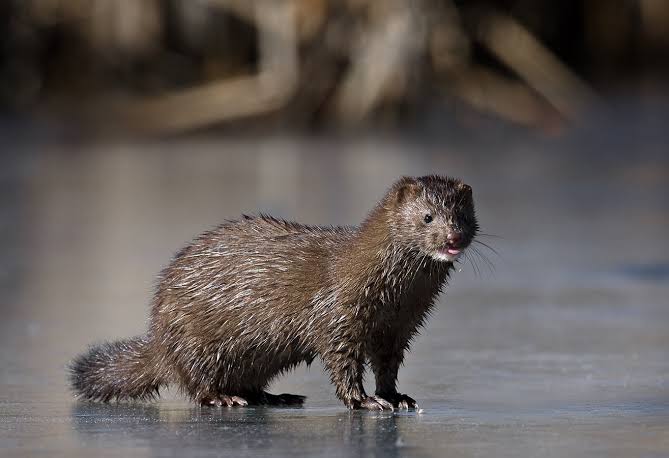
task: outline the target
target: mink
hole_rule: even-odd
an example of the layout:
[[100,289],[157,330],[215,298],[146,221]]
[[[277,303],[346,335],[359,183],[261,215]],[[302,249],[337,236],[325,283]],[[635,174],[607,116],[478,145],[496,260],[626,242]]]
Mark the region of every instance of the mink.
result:
[[[268,393],[267,388],[276,377],[319,356],[340,400],[350,409],[386,410],[416,408],[416,400],[397,391],[397,374],[412,341],[426,321],[457,260],[470,245],[478,231],[471,187],[457,179],[435,176],[399,178],[359,226],[317,226],[301,224],[261,214],[228,221],[201,235],[178,253],[162,272],[152,301],[148,331],[142,336],[93,346],[70,364],[70,382],[78,398],[93,401],[153,400],[161,388],[173,382],[194,402],[215,406],[274,405],[302,405],[304,396]],[[369,396],[362,385],[365,367],[371,368],[376,380],[375,395]]]

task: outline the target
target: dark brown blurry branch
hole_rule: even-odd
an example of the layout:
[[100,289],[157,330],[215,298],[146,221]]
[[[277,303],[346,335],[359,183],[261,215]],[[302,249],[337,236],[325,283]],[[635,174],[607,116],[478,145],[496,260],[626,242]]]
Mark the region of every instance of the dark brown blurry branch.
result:
[[249,3],[215,0],[216,5],[227,7],[255,25],[258,34],[259,48],[259,72],[253,75],[225,79],[147,99],[138,99],[117,108],[116,115],[122,118],[131,120],[131,124],[151,133],[172,133],[201,127],[229,120],[263,114],[281,107],[294,92],[297,80],[297,46],[295,18],[296,14],[294,2],[275,0],[256,1],[254,9],[249,9]]
[[583,112],[584,108],[593,104],[596,98],[594,92],[564,64],[535,38],[528,30],[511,17],[497,13],[490,13],[482,23],[479,34],[481,40],[491,52],[516,73],[530,86],[542,96],[566,118],[574,121]]

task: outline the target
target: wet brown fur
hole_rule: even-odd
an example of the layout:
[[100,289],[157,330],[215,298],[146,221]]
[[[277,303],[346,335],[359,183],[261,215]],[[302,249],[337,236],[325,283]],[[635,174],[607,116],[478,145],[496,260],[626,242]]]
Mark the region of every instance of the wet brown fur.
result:
[[[460,230],[469,245],[477,230],[470,187],[454,179],[432,176],[399,179],[359,227],[326,227],[308,226],[263,215],[230,221],[200,236],[177,254],[169,266],[162,271],[152,305],[149,332],[142,337],[94,347],[73,361],[70,377],[75,391],[83,399],[107,401],[114,399],[152,399],[165,384],[176,383],[194,401],[213,404],[276,403],[300,403],[303,398],[289,395],[274,396],[264,392],[274,378],[298,365],[320,356],[340,399],[350,408],[383,408],[391,404],[416,405],[412,399],[396,392],[397,373],[409,344],[426,319],[454,264],[430,257],[431,251],[444,245],[447,231]],[[366,363],[376,375],[376,397],[368,397],[361,384]],[[426,210],[436,218],[430,225],[423,221]]]

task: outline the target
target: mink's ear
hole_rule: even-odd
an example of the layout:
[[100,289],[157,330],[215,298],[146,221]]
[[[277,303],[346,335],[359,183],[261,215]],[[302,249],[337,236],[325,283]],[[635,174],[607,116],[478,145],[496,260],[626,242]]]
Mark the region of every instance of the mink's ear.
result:
[[422,186],[415,178],[409,177],[404,177],[397,182],[396,182],[391,191],[391,200],[397,207],[409,200],[417,198],[422,191]]
[[458,188],[462,194],[464,194],[467,198],[471,199],[472,197],[472,187],[462,182],[458,183]]

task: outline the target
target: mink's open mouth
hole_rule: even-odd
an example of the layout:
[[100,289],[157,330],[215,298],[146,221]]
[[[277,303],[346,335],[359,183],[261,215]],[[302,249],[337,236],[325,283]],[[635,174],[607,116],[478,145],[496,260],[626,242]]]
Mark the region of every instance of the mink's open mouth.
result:
[[447,255],[451,255],[453,256],[461,254],[462,250],[461,248],[449,247],[445,247],[447,248],[442,248],[438,250],[441,253]]
[[462,245],[448,244],[445,246],[437,249],[433,257],[438,260],[445,261],[454,262],[461,256],[467,245]]

